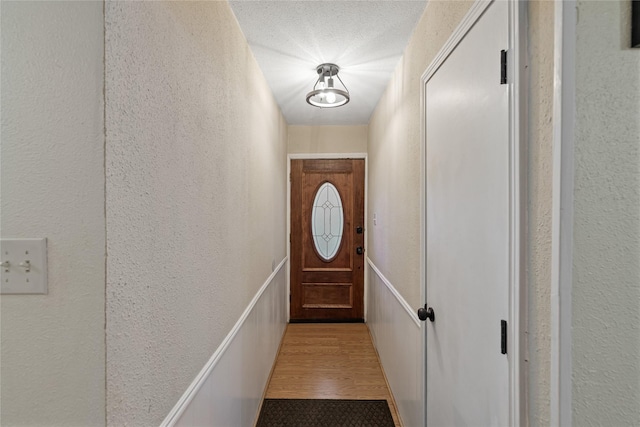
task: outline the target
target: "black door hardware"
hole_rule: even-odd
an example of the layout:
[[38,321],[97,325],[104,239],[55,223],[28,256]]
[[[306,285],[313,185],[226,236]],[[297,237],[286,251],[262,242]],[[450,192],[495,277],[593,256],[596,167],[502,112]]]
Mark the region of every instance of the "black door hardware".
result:
[[364,251],[362,247],[361,248],[360,246],[356,248],[356,252],[358,255],[362,255]]
[[432,322],[436,321],[435,320],[435,315],[434,311],[432,307],[427,307],[426,303],[425,306],[420,308],[419,308],[417,313],[420,320],[424,322],[427,318],[428,319]]
[[505,320],[501,320],[501,354],[507,354],[507,321]]
[[363,232],[363,228],[361,226],[357,226],[359,227],[356,227],[356,233],[358,234],[362,234]]

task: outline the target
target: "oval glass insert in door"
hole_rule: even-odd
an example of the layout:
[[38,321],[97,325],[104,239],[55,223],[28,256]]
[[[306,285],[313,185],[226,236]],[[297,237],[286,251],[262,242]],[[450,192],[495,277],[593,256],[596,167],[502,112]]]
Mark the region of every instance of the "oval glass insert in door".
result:
[[329,261],[336,256],[342,241],[344,218],[343,209],[340,195],[336,187],[328,182],[324,182],[317,191],[313,202],[311,224],[314,244],[317,254],[325,261]]

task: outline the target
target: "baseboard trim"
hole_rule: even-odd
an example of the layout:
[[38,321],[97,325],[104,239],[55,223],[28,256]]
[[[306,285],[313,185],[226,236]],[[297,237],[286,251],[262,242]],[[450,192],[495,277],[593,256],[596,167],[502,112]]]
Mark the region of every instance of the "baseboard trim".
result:
[[367,257],[367,262],[372,270],[376,273],[381,280],[402,306],[418,328],[421,328],[421,322],[417,316],[417,312],[415,311],[401,295],[384,275],[380,271],[375,265],[371,259]]
[[363,323],[366,321],[361,318],[359,319],[290,319],[288,323],[345,323]]
[[273,280],[287,262],[288,257],[285,257],[273,271],[255,295],[237,322],[187,389],[163,421],[160,427],[173,427],[183,414],[189,405],[193,400],[236,336],[242,327],[260,299]]
[[[380,366],[386,386],[389,391],[390,398],[391,402],[394,406],[394,410],[398,418],[399,423],[401,427],[404,426],[398,407],[397,403],[393,394],[392,389],[382,363],[377,347],[374,345],[374,349],[378,362]],[[367,331],[372,342],[375,342],[374,338],[369,327],[367,325]]]
[[258,422],[262,407],[267,393],[268,387],[271,382],[275,369],[276,363],[282,349],[285,335],[289,326],[288,323],[285,328],[285,332],[281,338],[276,355],[276,357],[273,362],[266,385],[263,391],[258,408],[254,421],[252,425],[255,426]]

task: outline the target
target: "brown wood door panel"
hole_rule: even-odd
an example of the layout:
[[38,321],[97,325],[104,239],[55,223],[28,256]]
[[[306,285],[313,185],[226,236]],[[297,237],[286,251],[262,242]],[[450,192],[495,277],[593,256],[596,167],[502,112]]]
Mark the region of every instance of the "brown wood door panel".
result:
[[301,160],[304,170],[308,172],[313,172],[328,173],[332,172],[349,173],[353,171],[353,159],[309,159],[307,160]]
[[[291,321],[329,320],[342,321],[363,321],[364,303],[364,254],[358,254],[355,248],[364,246],[364,159],[316,159],[312,160],[292,160],[291,167]],[[334,256],[326,261],[316,248],[312,231],[312,211],[317,192],[327,182],[332,184],[337,190],[340,196],[344,220],[340,244]],[[362,227],[362,233],[356,233],[356,227]]]
[[352,278],[353,271],[351,269],[344,271],[340,270],[332,271],[326,271],[303,272],[302,275],[301,282],[306,283],[316,282],[325,283],[343,283],[350,282]]
[[351,283],[302,283],[302,297],[303,301],[302,308],[330,308],[351,309],[353,306],[353,287]]

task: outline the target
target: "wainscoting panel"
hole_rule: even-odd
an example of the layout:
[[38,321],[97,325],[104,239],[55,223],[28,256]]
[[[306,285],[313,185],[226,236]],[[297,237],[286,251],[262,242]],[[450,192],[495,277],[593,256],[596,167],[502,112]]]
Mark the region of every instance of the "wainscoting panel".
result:
[[285,304],[286,280],[286,257],[261,288],[234,327],[161,425],[168,427],[189,426],[250,427],[255,422],[263,393],[287,322],[287,316]]
[[424,392],[424,366],[423,362],[424,346],[424,338],[423,323],[419,321],[415,312],[377,268],[371,260],[367,259],[368,263],[367,273],[368,277],[367,322],[380,358],[382,366],[398,407],[398,411],[404,425],[408,427],[419,427],[424,425],[425,418],[424,413],[425,399]]

